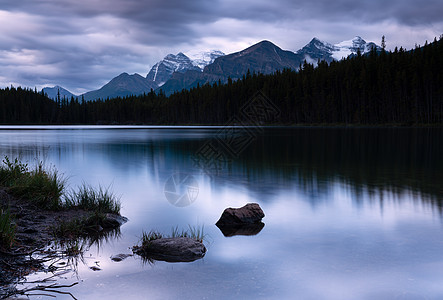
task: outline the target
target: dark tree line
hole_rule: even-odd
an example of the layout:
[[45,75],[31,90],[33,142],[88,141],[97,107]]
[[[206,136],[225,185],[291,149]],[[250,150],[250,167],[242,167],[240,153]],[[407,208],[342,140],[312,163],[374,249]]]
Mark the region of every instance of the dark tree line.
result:
[[238,114],[240,109],[257,91],[261,90],[279,109],[281,113],[275,123],[282,124],[411,124],[443,124],[443,40],[441,39],[406,52],[402,47],[392,52],[379,52],[373,51],[367,55],[359,54],[341,61],[329,63],[319,62],[317,67],[305,63],[298,72],[291,70],[278,71],[272,75],[246,74],[240,80],[207,84],[179,92],[167,97],[162,93],[151,92],[145,95],[85,102],[74,98],[51,100],[36,91],[13,87],[0,90],[0,123],[5,124],[224,124],[233,116]]

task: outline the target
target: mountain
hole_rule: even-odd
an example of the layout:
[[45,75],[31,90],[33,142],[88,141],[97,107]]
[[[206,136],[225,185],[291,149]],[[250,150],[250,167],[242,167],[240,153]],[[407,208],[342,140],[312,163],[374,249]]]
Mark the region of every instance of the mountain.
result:
[[229,77],[234,80],[239,79],[249,71],[251,73],[258,73],[269,74],[285,68],[295,69],[296,70],[303,61],[303,57],[290,51],[283,50],[274,44],[268,41],[262,41],[242,51],[216,58],[212,64],[208,64],[201,73],[191,72],[187,72],[179,74],[173,74],[170,80],[165,83],[160,89],[168,95],[179,90],[193,88],[198,84],[211,83],[220,80],[225,83]]
[[310,43],[309,43],[301,49],[296,52],[299,55],[303,56],[304,60],[310,63],[316,64],[320,60],[324,60],[329,63],[335,60],[340,60],[347,57],[351,55],[356,55],[359,50],[361,54],[369,53],[374,46],[379,52],[382,48],[371,42],[367,43],[365,40],[358,36],[357,36],[351,40],[346,41],[333,45],[323,41],[321,41],[317,38],[313,38]]
[[43,92],[50,98],[56,100],[58,96],[58,93],[60,93],[60,97],[61,99],[64,98],[71,99],[71,97],[75,97],[74,98],[78,97],[69,91],[60,86],[56,85],[58,86],[51,87],[47,87],[43,88]]
[[124,73],[113,79],[101,89],[84,94],[85,100],[91,100],[99,98],[104,99],[120,96],[135,95],[146,93],[153,89],[157,91],[161,90],[168,95],[174,92],[204,84],[220,81],[226,83],[229,77],[234,80],[239,79],[248,72],[267,74],[286,68],[297,70],[305,60],[315,65],[320,60],[330,62],[354,55],[359,51],[363,54],[369,52],[374,46],[378,50],[382,49],[374,43],[368,43],[358,36],[350,40],[333,45],[315,38],[310,41],[306,46],[296,52],[283,50],[269,41],[262,41],[241,51],[227,55],[220,51],[214,50],[207,52],[198,52],[191,58],[181,52],[175,55],[170,53],[153,66],[145,78],[137,74],[131,75]]
[[362,54],[368,53],[375,47],[378,52],[382,48],[378,46],[372,42],[368,43],[357,35],[354,39],[342,42],[338,44],[334,45],[334,49],[332,55],[335,60],[340,60],[349,56],[357,54],[358,50]]
[[244,50],[232,54],[217,58],[213,63],[205,67],[203,73],[220,76],[222,78],[230,77],[234,79],[240,78],[248,72],[248,71],[258,73],[269,74],[285,68],[298,69],[300,62],[300,56],[290,51],[283,50],[274,44],[268,41],[262,41]]
[[222,51],[216,50],[210,50],[212,51],[200,52],[198,53],[190,56],[191,59],[194,65],[199,67],[203,71],[204,67],[208,65],[213,63],[216,58],[226,55]]
[[320,60],[324,60],[330,63],[335,59],[331,56],[334,50],[334,46],[328,43],[323,42],[316,38],[313,38],[308,44],[301,49],[296,52],[299,55],[303,57],[303,60],[305,60],[309,63],[316,64]]
[[113,79],[108,83],[98,90],[93,91],[83,94],[85,100],[106,99],[116,97],[122,97],[130,95],[139,95],[144,93],[148,93],[151,89],[155,89],[161,86],[173,76],[173,74],[180,74],[188,71],[197,73],[198,74],[202,72],[202,69],[198,65],[206,65],[212,62],[217,57],[218,57],[224,54],[219,51],[213,51],[209,52],[202,52],[196,61],[191,60],[190,58],[181,52],[175,55],[173,54],[169,54],[153,66],[145,78],[137,74],[130,75],[126,73],[123,73]]
[[174,72],[183,73],[189,70],[194,71],[201,71],[200,67],[194,64],[192,60],[184,54],[180,52],[176,55],[170,54],[164,57],[164,59],[156,63],[151,69],[147,75],[146,78],[148,81],[154,83],[158,87],[164,84],[168,80],[169,80]]
[[110,98],[119,97],[123,97],[131,95],[138,95],[150,92],[151,89],[155,89],[157,86],[145,78],[138,74],[129,75],[128,73],[123,73],[118,76],[114,78],[108,83],[98,90],[93,91],[83,94],[85,100],[105,99]]

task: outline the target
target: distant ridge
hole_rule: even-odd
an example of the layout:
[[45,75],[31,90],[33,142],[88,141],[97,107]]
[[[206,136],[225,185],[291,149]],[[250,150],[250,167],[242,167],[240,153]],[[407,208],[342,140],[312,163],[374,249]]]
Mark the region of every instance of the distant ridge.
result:
[[79,97],[66,89],[62,87],[57,85],[58,86],[50,87],[46,87],[42,89],[45,94],[47,94],[48,97],[55,100],[58,98],[58,94],[60,94],[60,98],[62,99],[63,98],[71,99],[71,97],[75,97],[73,98]]

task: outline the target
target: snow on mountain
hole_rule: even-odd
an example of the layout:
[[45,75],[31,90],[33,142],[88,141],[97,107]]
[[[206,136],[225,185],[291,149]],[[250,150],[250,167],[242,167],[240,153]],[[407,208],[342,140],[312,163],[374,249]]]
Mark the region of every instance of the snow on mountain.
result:
[[226,54],[221,51],[217,50],[213,50],[209,51],[199,52],[194,54],[190,54],[189,56],[192,60],[193,64],[198,67],[203,71],[204,67],[214,62],[215,59],[222,56],[226,56],[224,55]]
[[320,40],[318,38],[314,38],[311,42],[301,49],[296,52],[297,54],[302,55],[307,62],[316,65],[318,60],[325,60],[328,62],[335,60],[340,60],[354,54],[355,55],[359,51],[363,54],[370,52],[373,47],[376,47],[376,49],[382,49],[374,43],[370,42],[368,43],[363,39],[358,36],[350,40],[344,41],[334,45]]
[[172,54],[168,54],[164,59],[156,63],[151,69],[147,75],[146,80],[154,82],[158,86],[160,86],[170,79],[173,73],[176,72],[183,73],[189,70],[197,70],[202,71],[199,67],[195,65],[191,59],[181,52],[176,55]]
[[336,60],[340,60],[349,56],[349,55],[356,54],[359,50],[362,54],[370,52],[373,47],[379,47],[372,43],[367,43],[365,40],[358,36],[357,36],[351,40],[345,41],[342,42],[335,45],[334,44],[334,48],[332,52],[332,57]]

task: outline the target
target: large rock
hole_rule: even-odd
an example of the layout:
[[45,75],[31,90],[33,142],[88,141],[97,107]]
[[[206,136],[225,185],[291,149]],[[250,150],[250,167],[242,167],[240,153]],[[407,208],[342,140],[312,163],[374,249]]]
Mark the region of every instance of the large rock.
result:
[[176,237],[174,238],[162,238],[145,242],[139,247],[134,247],[133,249],[135,253],[149,260],[156,260],[170,262],[192,262],[205,256],[206,249],[203,243],[187,237]]
[[240,208],[229,208],[225,209],[220,218],[216,224],[219,228],[223,226],[237,226],[241,225],[259,223],[265,215],[260,206],[256,203],[249,203],[244,206]]

